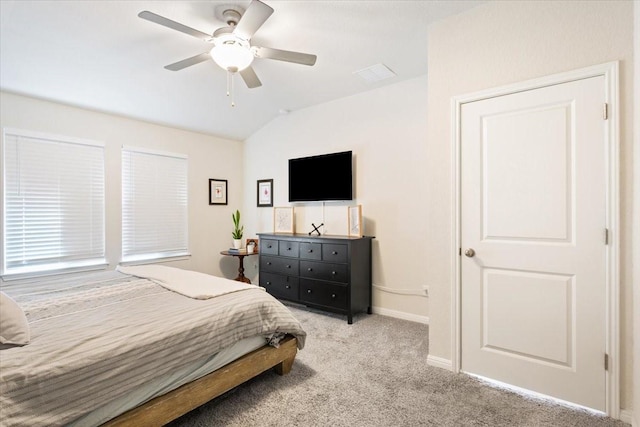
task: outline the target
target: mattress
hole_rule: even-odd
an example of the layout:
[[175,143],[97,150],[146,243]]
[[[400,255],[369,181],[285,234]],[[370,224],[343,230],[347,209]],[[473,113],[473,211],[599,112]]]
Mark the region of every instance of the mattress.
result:
[[[14,298],[25,311],[31,330],[30,345],[0,350],[0,426],[22,425],[39,426],[64,425],[75,422],[79,425],[93,425],[95,420],[87,414],[100,414],[101,408],[112,406],[123,410],[120,399],[137,394],[141,396],[134,405],[168,391],[176,384],[190,381],[193,376],[204,376],[211,367],[203,368],[216,354],[248,338],[256,337],[268,341],[288,333],[297,337],[299,349],[303,347],[306,334],[299,323],[286,307],[259,288],[255,287],[205,300],[196,300],[170,291],[149,280],[111,271],[71,277],[64,277],[32,285],[3,285],[2,290]],[[103,417],[114,415],[111,410],[105,410]]]

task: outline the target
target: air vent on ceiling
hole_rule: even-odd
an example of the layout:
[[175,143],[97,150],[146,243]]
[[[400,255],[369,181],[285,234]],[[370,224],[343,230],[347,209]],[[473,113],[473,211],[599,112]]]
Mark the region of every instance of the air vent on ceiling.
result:
[[373,83],[396,76],[396,75],[393,71],[383,64],[380,63],[354,72],[354,74],[358,75],[368,83]]

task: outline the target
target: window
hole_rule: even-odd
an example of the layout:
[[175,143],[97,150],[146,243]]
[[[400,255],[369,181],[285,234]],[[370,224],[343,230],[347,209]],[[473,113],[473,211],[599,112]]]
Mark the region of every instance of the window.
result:
[[105,264],[105,233],[104,146],[98,143],[66,137],[48,135],[12,129],[3,129],[4,148],[3,153],[3,240],[2,273],[4,279],[67,269],[83,268]]
[[131,262],[188,255],[188,236],[187,157],[179,154],[162,153],[153,151],[124,147],[122,151],[122,261]]

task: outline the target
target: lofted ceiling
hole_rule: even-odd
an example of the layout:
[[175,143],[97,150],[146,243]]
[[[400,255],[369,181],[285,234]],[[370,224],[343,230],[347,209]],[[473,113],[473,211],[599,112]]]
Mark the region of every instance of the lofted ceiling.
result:
[[[262,87],[248,89],[238,75],[234,80],[235,108],[226,95],[227,75],[211,59],[177,72],[165,70],[163,66],[211,50],[212,44],[139,18],[137,13],[147,10],[209,34],[226,24],[217,18],[226,4],[247,9],[251,1],[60,1],[0,0],[0,89],[91,109],[239,140],[243,140],[279,115],[425,74],[427,70],[427,28],[430,23],[475,6],[481,1],[370,1],[324,0],[288,1],[263,0],[275,11],[250,41],[254,45],[317,54],[317,63],[312,67],[266,59],[256,59],[252,66],[262,82]],[[380,63],[387,65],[397,76],[369,84],[354,72]]]

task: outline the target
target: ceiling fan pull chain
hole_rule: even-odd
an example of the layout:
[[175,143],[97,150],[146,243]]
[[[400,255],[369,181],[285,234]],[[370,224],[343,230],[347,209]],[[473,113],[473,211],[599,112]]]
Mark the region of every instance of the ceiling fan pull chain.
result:
[[234,94],[234,77],[235,73],[230,73],[230,77],[231,93],[231,106],[234,107],[235,107]]
[[227,91],[226,95],[231,98],[231,106],[235,108],[234,93],[233,95],[234,90],[233,85],[233,77],[235,73],[230,70],[227,70]]

